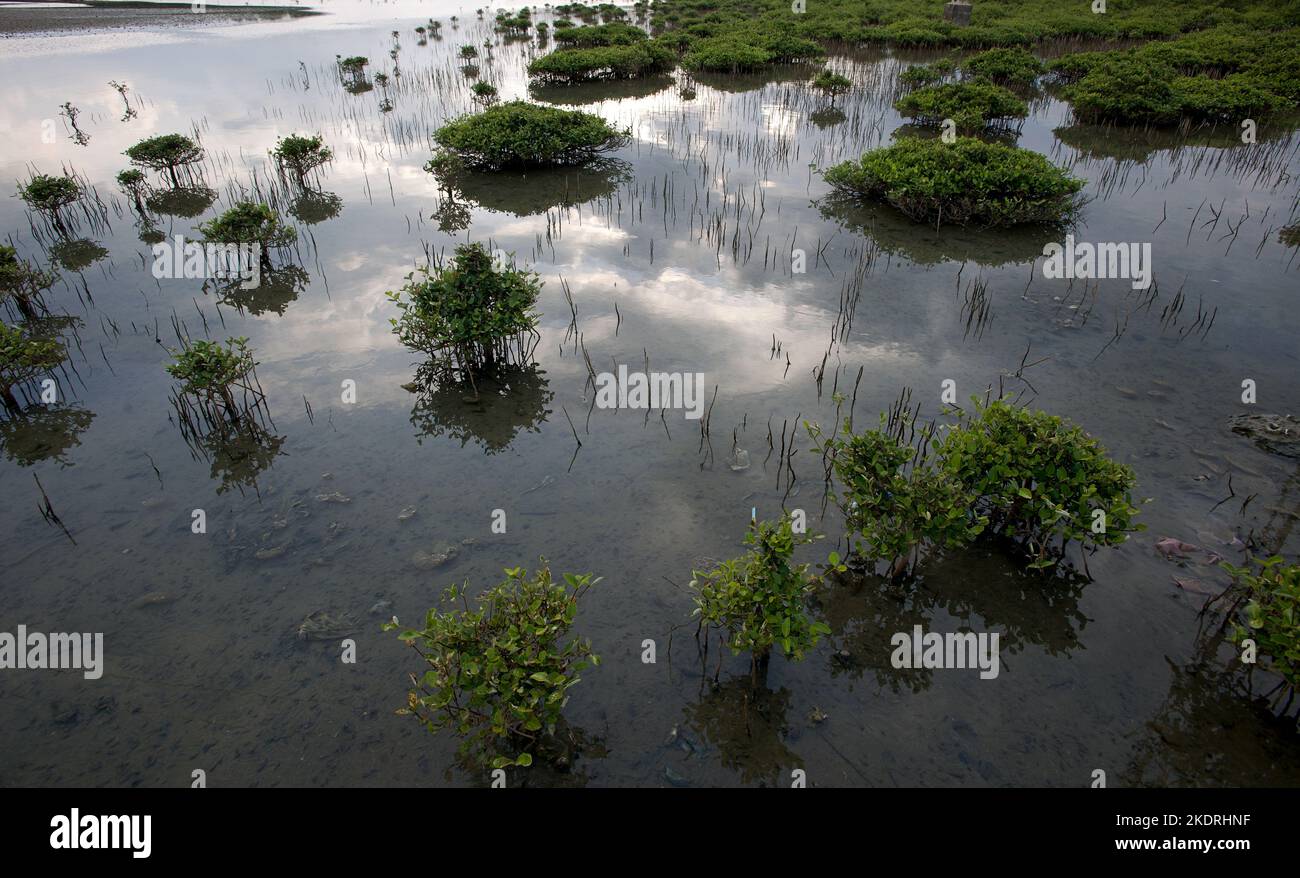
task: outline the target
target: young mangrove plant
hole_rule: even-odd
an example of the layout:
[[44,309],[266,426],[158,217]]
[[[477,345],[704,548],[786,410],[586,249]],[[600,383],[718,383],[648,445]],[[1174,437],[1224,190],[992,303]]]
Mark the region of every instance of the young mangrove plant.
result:
[[799,662],[828,630],[828,626],[810,619],[806,602],[814,586],[806,564],[790,564],[796,546],[816,541],[818,536],[795,533],[792,517],[785,517],[778,522],[752,521],[744,540],[751,549],[741,557],[718,563],[710,569],[692,572],[691,588],[696,593],[693,614],[700,621],[697,633],[704,632],[706,657],[710,633],[716,630],[733,655],[750,652],[752,674],[766,666],[773,645],[779,645],[787,658]]
[[[468,583],[446,590],[445,599],[462,606],[447,612],[429,609],[422,629],[403,629],[397,636],[419,653],[426,667],[422,674],[411,674],[412,688],[399,715],[413,715],[431,732],[449,729],[461,737],[461,756],[497,768],[513,765],[529,767],[547,737],[553,736],[572,687],[581,681],[580,672],[600,662],[587,640],[569,636],[581,598],[601,580],[591,575],[564,574],[563,582],[554,582],[544,558],[533,575],[523,568],[505,569],[506,579],[480,594],[472,608],[467,598]],[[399,629],[397,618],[383,626],[386,631]]]
[[512,362],[523,364],[529,361],[537,339],[535,306],[542,284],[535,273],[504,264],[496,265],[493,256],[479,243],[459,245],[450,264],[436,264],[409,275],[403,289],[386,294],[400,312],[390,323],[403,346],[424,353],[445,367],[460,372],[473,384],[475,372]]
[[185,341],[180,349],[169,350],[174,361],[166,366],[166,371],[182,383],[174,397],[184,427],[189,424],[196,434],[205,433],[198,426],[220,427],[226,424],[241,426],[248,420],[249,413],[263,403],[264,398],[255,373],[256,363],[244,337],[230,337],[225,344],[205,340]]
[[486,82],[478,81],[471,86],[471,92],[473,93],[475,101],[486,106],[495,103],[498,97],[498,90],[493,86]]
[[204,156],[204,151],[193,139],[177,133],[173,133],[148,138],[137,143],[126,150],[125,155],[137,166],[167,173],[174,187],[180,188],[182,184],[177,170],[200,162]]
[[6,411],[13,415],[21,414],[22,408],[14,392],[16,388],[58,367],[66,358],[66,350],[58,340],[34,337],[21,327],[13,326],[0,322],[0,403]]
[[833,473],[844,491],[838,500],[852,534],[850,540],[854,553],[870,562],[888,560],[890,576],[899,576],[918,562],[925,547],[962,547],[985,534],[1009,541],[1034,569],[1053,567],[1062,559],[1070,541],[1078,542],[1086,553],[1119,544],[1144,527],[1132,520],[1138,512],[1131,499],[1136,477],[1130,468],[1111,460],[1099,442],[1056,416],[996,400],[985,404],[975,400],[973,413],[957,410],[957,423],[938,430],[933,423],[917,431],[915,411],[899,403],[879,429],[852,435],[847,419],[842,433],[825,438],[817,425],[805,424],[828,465],[827,482]]
[[958,138],[952,143],[929,139],[906,138],[893,145],[868,152],[858,161],[846,161],[825,171],[824,178],[839,192],[861,198],[886,202],[914,221],[935,224],[1002,226],[1061,223],[1072,219],[1080,206],[1079,193],[1084,184],[1034,151],[968,138]]
[[145,201],[149,194],[149,187],[144,173],[137,168],[122,170],[116,176],[116,180],[119,185],[131,198],[138,213],[142,215],[147,213]]
[[249,202],[238,202],[218,217],[197,227],[205,242],[216,244],[257,244],[262,269],[269,272],[271,268],[270,252],[272,248],[287,247],[297,239],[296,231],[282,222],[277,212],[265,204]]
[[336,54],[336,63],[339,73],[341,82],[346,89],[355,90],[360,86],[364,86],[367,82],[365,69],[368,65],[368,58],[364,56],[352,56],[345,58]]
[[1225,562],[1221,564],[1234,580],[1226,596],[1233,601],[1228,618],[1238,618],[1233,634],[1233,642],[1244,649],[1243,640],[1252,640],[1259,655],[1268,658],[1267,668],[1281,677],[1281,681],[1264,697],[1276,696],[1273,703],[1275,710],[1284,695],[1287,701],[1281,708],[1282,716],[1287,714],[1300,687],[1300,565],[1287,563],[1281,555],[1275,555],[1265,559],[1248,558],[1242,566],[1236,566]]
[[538,83],[567,84],[605,79],[631,79],[666,73],[676,67],[677,57],[675,52],[657,41],[642,41],[625,44],[585,48],[563,48],[536,59],[528,65],[528,72]]
[[824,93],[830,98],[831,106],[833,106],[837,97],[848,92],[852,86],[852,81],[846,77],[826,69],[819,73],[812,81],[812,87]]
[[325,146],[320,135],[309,136],[289,135],[278,140],[275,148],[271,154],[282,173],[291,173],[300,185],[304,183],[306,176],[312,171],[331,161],[333,154],[329,147]]
[[1025,89],[1033,86],[1046,71],[1045,65],[1023,47],[1007,47],[987,50],[972,57],[963,62],[962,67],[964,73],[974,77],[983,77],[998,85]]
[[82,197],[82,185],[73,177],[69,175],[55,176],[41,174],[33,176],[26,184],[19,185],[18,196],[33,209],[46,215],[54,227],[62,232],[66,230],[62,215],[63,209],[75,203]]
[[579,111],[569,111],[516,100],[492,107],[481,113],[463,116],[441,127],[434,135],[434,141],[444,152],[455,156],[468,167],[476,170],[519,169],[578,164],[591,160],[603,153],[619,149],[631,141],[630,130],[620,132],[600,117]]
[[25,320],[30,321],[38,319],[44,310],[40,300],[41,294],[52,286],[57,278],[55,274],[41,270],[20,259],[12,246],[0,245],[0,302],[11,301]]

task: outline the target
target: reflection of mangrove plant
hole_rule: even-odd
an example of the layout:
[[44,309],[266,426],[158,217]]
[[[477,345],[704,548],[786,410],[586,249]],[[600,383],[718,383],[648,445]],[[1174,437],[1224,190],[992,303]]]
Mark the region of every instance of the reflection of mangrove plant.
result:
[[[791,770],[804,767],[803,759],[786,745],[789,732],[788,716],[792,694],[786,687],[775,690],[754,686],[751,679],[742,676],[729,679],[715,686],[698,701],[686,706],[683,711],[687,727],[695,730],[700,737],[700,746],[716,746],[720,763],[727,769],[738,772],[741,784],[779,784]],[[674,769],[671,774],[665,772],[671,784],[678,773]]]
[[66,351],[62,344],[54,339],[37,337],[22,328],[0,322],[0,403],[10,414],[17,415],[23,411],[13,390],[59,366],[66,359]]
[[536,342],[536,315],[533,310],[542,285],[535,273],[504,264],[496,266],[492,255],[479,243],[458,246],[451,264],[436,264],[409,275],[401,291],[387,293],[400,315],[391,321],[395,333],[404,346],[426,354],[448,368],[461,370],[472,383],[476,371],[489,370],[500,363],[529,361]]
[[[599,661],[587,641],[577,637],[567,640],[580,600],[600,579],[589,575],[565,574],[563,583],[552,582],[550,568],[543,564],[531,578],[524,568],[506,569],[506,579],[478,596],[476,608],[471,608],[464,594],[469,585],[450,587],[444,597],[462,606],[445,614],[430,608],[421,629],[404,630],[397,636],[417,651],[428,666],[422,674],[411,674],[413,688],[399,714],[416,716],[431,733],[448,728],[462,737],[461,755],[490,761],[492,767],[530,766],[541,741],[554,733],[568,699],[567,691],[580,681],[579,673]],[[384,630],[399,628],[395,618]]]
[[288,306],[310,282],[309,274],[297,264],[286,264],[260,273],[259,283],[256,287],[246,288],[241,277],[222,283],[218,289],[219,301],[240,311],[255,315],[266,313],[284,314]]
[[792,518],[784,518],[778,523],[752,521],[744,542],[753,548],[741,557],[717,563],[712,569],[692,572],[691,588],[696,592],[693,615],[699,618],[699,631],[705,631],[705,652],[711,630],[719,630],[720,638],[733,653],[750,652],[752,672],[766,666],[772,645],[780,645],[785,655],[795,661],[802,660],[807,652],[829,629],[809,618],[806,605],[812,586],[807,564],[791,566],[790,561],[796,546],[814,541],[817,537],[794,533]]
[[825,171],[825,179],[837,190],[865,199],[885,201],[916,222],[1006,226],[1028,223],[1050,223],[1068,220],[1079,209],[1078,193],[1084,184],[1033,151],[961,137],[954,142],[908,138],[891,146],[870,151],[858,161],[849,160]]
[[146,199],[145,204],[149,211],[160,214],[185,219],[192,219],[199,216],[208,210],[216,200],[217,192],[205,186],[191,186],[171,188],[152,192]]
[[579,164],[592,159],[605,152],[620,148],[630,142],[630,131],[619,132],[600,117],[582,112],[540,106],[517,100],[492,107],[481,113],[461,117],[441,127],[434,135],[434,141],[443,150],[456,156],[468,167],[481,170]]
[[20,418],[0,420],[0,444],[6,456],[21,466],[31,466],[42,461],[51,460],[64,467],[72,465],[66,454],[73,448],[80,445],[79,435],[89,427],[95,416],[93,412],[74,406],[60,406],[32,405],[23,410]]
[[490,172],[471,171],[457,159],[443,154],[426,164],[426,169],[436,177],[440,190],[446,194],[443,204],[455,204],[459,201],[469,200],[486,209],[521,216],[540,215],[558,207],[571,207],[615,194],[619,186],[631,179],[631,166],[618,159],[596,159],[580,166],[538,169],[527,172],[502,170]]
[[418,395],[409,419],[417,431],[417,441],[422,443],[423,437],[440,437],[445,435],[459,441],[462,447],[472,440],[482,446],[486,454],[495,454],[509,447],[520,432],[540,432],[541,426],[551,412],[548,406],[553,398],[544,373],[535,366],[503,365],[476,376],[477,398],[467,399],[457,385],[437,381],[436,365],[426,363],[418,368],[415,382],[406,386]]
[[257,480],[273,463],[287,437],[273,434],[256,421],[250,420],[238,427],[227,424],[216,425],[199,433],[186,435],[186,440],[193,456],[210,462],[210,478],[218,481],[217,493],[221,494],[235,487],[242,493],[245,488],[257,489]]
[[49,254],[53,262],[69,271],[80,272],[95,262],[109,255],[109,251],[98,243],[88,239],[80,239],[72,240],[64,239],[50,245]]
[[33,176],[26,184],[21,185],[18,191],[19,197],[32,208],[48,216],[54,227],[60,231],[66,231],[62,216],[63,209],[78,201],[82,194],[82,187],[76,179],[68,175],[55,176],[41,174]]
[[293,218],[307,225],[314,225],[335,218],[343,208],[342,198],[334,193],[305,188],[289,207],[288,212]]
[[38,318],[43,310],[40,295],[52,286],[57,277],[52,273],[44,271],[19,258],[13,246],[0,245],[0,302],[12,301],[23,318],[30,321]]
[[279,139],[272,155],[281,171],[291,173],[299,184],[303,183],[307,174],[329,162],[333,155],[331,150],[323,144],[321,136],[305,136],[291,135]]
[[148,138],[137,143],[126,150],[125,154],[136,165],[158,171],[166,171],[174,187],[181,187],[181,181],[177,173],[178,169],[201,162],[204,155],[203,149],[192,139],[177,133],[173,133]]

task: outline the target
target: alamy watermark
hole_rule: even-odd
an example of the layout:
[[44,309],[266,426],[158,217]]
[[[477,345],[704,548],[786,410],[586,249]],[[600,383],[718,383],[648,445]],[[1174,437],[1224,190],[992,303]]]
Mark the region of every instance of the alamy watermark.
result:
[[1074,235],[1067,235],[1065,243],[1049,242],[1042,251],[1046,258],[1042,268],[1043,276],[1048,279],[1132,279],[1132,289],[1148,289],[1152,281],[1152,246],[1150,242],[1138,243],[1134,242],[1076,243]]
[[27,626],[19,624],[16,635],[8,632],[0,632],[0,670],[19,669],[82,669],[85,679],[96,680],[103,675],[103,633],[52,633],[28,632]]
[[152,275],[157,279],[239,279],[242,289],[255,289],[261,284],[262,246],[257,242],[225,243],[187,241],[183,235],[177,234],[174,238],[154,244],[152,248],[153,258]]
[[889,643],[896,648],[891,656],[891,665],[897,669],[947,669],[980,668],[980,679],[995,679],[1000,673],[999,633],[956,632],[941,634],[935,632],[925,633],[920,625],[916,625],[911,636],[906,631],[893,634]]
[[609,372],[599,373],[595,379],[596,391],[595,406],[604,409],[626,408],[631,409],[685,409],[688,421],[701,419],[705,409],[704,394],[705,378],[704,373],[629,372],[626,365],[619,365],[617,376]]

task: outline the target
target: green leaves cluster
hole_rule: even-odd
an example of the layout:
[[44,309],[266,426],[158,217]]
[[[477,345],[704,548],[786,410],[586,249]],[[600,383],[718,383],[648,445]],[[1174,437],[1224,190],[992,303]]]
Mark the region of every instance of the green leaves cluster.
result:
[[[901,430],[883,427],[852,436],[846,421],[844,432],[825,438],[817,425],[806,425],[817,447],[829,460],[842,492],[840,504],[853,535],[854,552],[869,560],[889,560],[897,573],[910,555],[928,547],[961,547],[989,532],[1017,541],[1029,556],[1031,569],[1054,566],[1070,540],[1087,548],[1120,544],[1143,526],[1133,523],[1138,510],[1131,501],[1136,478],[1131,468],[1113,461],[1097,441],[1061,418],[999,400],[984,404],[975,399],[974,413],[958,412],[957,423],[936,433],[927,429],[916,447],[901,440]],[[1100,531],[1094,527],[1097,510],[1105,514]]]
[[800,661],[829,629],[825,625],[809,619],[806,602],[813,585],[806,564],[791,566],[790,561],[797,546],[815,541],[818,537],[794,533],[792,519],[787,517],[775,524],[765,521],[751,523],[744,542],[752,548],[743,556],[719,563],[710,570],[694,571],[690,587],[696,592],[694,616],[704,625],[725,632],[729,648],[736,654],[747,651],[756,657],[766,656],[774,644],[779,645],[787,657]]
[[34,209],[50,213],[56,213],[62,208],[75,202],[81,197],[82,191],[80,184],[73,177],[65,175],[54,176],[41,174],[33,176],[26,184],[20,186],[18,193],[21,199]]
[[913,460],[920,457],[918,451],[887,430],[882,415],[881,428],[852,435],[847,419],[842,434],[825,438],[817,425],[807,424],[816,451],[828,456],[843,493],[842,506],[851,535],[850,540],[854,553],[870,561],[884,560],[901,567],[913,553],[927,546],[956,547],[968,544],[983,531],[988,519],[976,510],[976,497],[959,480],[923,461],[912,467]]
[[56,279],[56,274],[44,271],[19,258],[14,247],[7,245],[0,245],[0,302],[11,298],[25,318],[29,320],[37,316],[33,302],[42,292],[52,286]]
[[207,397],[215,394],[224,395],[231,386],[244,381],[256,365],[246,337],[230,337],[225,344],[204,340],[190,342],[181,349],[171,351],[174,361],[165,368],[169,374],[183,382],[182,392]]
[[594,26],[563,27],[557,20],[553,35],[556,42],[567,46],[583,48],[602,47],[621,45],[630,45],[648,40],[648,34],[639,28],[619,22]]
[[[465,596],[465,587],[452,586],[445,594],[447,601],[461,601],[462,608],[444,613],[432,608],[427,612],[423,628],[402,630],[397,637],[419,651],[427,667],[421,676],[411,675],[415,688],[408,693],[407,706],[396,713],[416,716],[431,733],[448,728],[462,737],[461,754],[490,758],[492,767],[531,765],[535,748],[542,736],[553,734],[569,696],[567,691],[580,681],[580,672],[600,662],[586,639],[568,637],[581,598],[601,580],[590,575],[565,574],[562,582],[553,582],[546,560],[532,577],[524,568],[506,569],[506,579],[482,593],[471,608]],[[383,630],[396,630],[396,619]]]
[[983,77],[996,84],[1000,85],[1025,88],[1034,85],[1039,77],[1046,72],[1045,65],[1024,48],[1018,46],[991,49],[980,53],[963,62],[962,66],[964,73],[977,77]]
[[832,100],[836,97],[849,91],[852,86],[852,81],[846,77],[827,69],[820,72],[812,81],[812,86],[830,96]]
[[276,148],[271,153],[280,168],[289,171],[300,180],[313,170],[329,162],[333,158],[332,150],[324,144],[322,139],[319,135],[309,136],[290,135],[277,140]]
[[296,240],[296,231],[282,222],[277,212],[266,204],[245,201],[237,203],[218,217],[197,227],[205,241],[225,244],[256,243],[262,246],[264,255],[269,248],[287,246]]
[[857,163],[851,160],[825,170],[824,177],[836,190],[860,198],[885,201],[916,222],[1008,226],[1024,223],[1056,223],[1070,219],[1079,207],[1078,194],[1085,183],[1051,164],[1045,157],[1031,150],[959,137],[953,143],[908,137],[891,146],[867,152]]
[[921,125],[940,126],[947,119],[952,119],[959,132],[978,132],[990,127],[1008,127],[1028,115],[1027,105],[1006,88],[984,80],[975,80],[929,86],[906,94],[895,103],[895,108],[904,116]]
[[591,160],[600,154],[621,148],[630,141],[630,131],[619,132],[599,116],[578,111],[569,111],[516,100],[495,106],[481,113],[463,116],[445,125],[434,134],[434,142],[444,150],[457,156],[466,166],[478,170],[492,170],[506,168],[529,168],[578,164]]
[[11,411],[17,410],[18,404],[12,393],[13,388],[60,365],[66,357],[66,350],[60,342],[54,339],[33,336],[20,327],[0,323],[0,402]]
[[676,52],[656,41],[642,41],[629,44],[584,48],[572,48],[560,49],[532,61],[528,67],[528,73],[538,81],[563,84],[601,79],[629,79],[668,72],[676,66]]
[[402,345],[433,356],[449,350],[464,362],[478,362],[485,358],[484,349],[490,349],[500,340],[533,330],[538,317],[533,310],[542,285],[536,273],[506,265],[498,269],[488,251],[479,242],[458,246],[451,264],[423,268],[409,276],[402,290],[386,294],[397,307],[400,315],[390,322]]
[[203,149],[192,139],[177,133],[173,133],[148,138],[137,143],[126,150],[124,154],[135,164],[141,167],[167,172],[174,185],[179,185],[179,179],[176,172],[178,168],[201,161],[204,155]]
[[1245,626],[1237,625],[1233,640],[1239,644],[1245,638],[1255,639],[1259,653],[1271,657],[1271,670],[1281,675],[1292,690],[1300,689],[1300,565],[1287,563],[1281,556],[1276,555],[1263,560],[1249,559],[1243,566],[1235,566],[1225,562],[1221,564],[1233,578],[1235,588],[1242,593],[1247,603],[1244,609]]
[[728,73],[745,72],[773,64],[810,61],[824,56],[825,50],[814,40],[797,36],[788,29],[742,26],[735,29],[730,29],[716,36],[708,36],[692,42],[682,62],[685,68],[692,71]]

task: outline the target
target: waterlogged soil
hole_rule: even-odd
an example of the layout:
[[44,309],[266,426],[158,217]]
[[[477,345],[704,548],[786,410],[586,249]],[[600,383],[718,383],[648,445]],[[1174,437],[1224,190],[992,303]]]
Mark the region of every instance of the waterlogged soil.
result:
[[[858,85],[833,108],[806,88],[806,67],[759,77],[699,77],[688,97],[672,79],[536,93],[632,128],[633,141],[602,170],[478,179],[451,206],[425,171],[430,129],[473,106],[456,48],[493,40],[477,64],[506,99],[529,95],[523,69],[536,43],[503,43],[469,10],[417,4],[328,6],[326,15],[66,50],[66,36],[42,37],[43,66],[3,57],[3,180],[70,167],[92,184],[104,214],[79,217],[70,248],[12,199],[0,199],[0,227],[27,258],[70,263],[47,301],[69,320],[70,366],[58,374],[59,402],[3,429],[0,629],[104,633],[106,672],[0,671],[0,784],[186,786],[199,768],[211,785],[484,785],[487,777],[456,767],[456,741],[395,715],[419,658],[379,627],[391,615],[414,623],[454,580],[482,587],[520,563],[602,575],[576,620],[603,660],[572,691],[565,718],[587,743],[569,771],[517,773],[512,783],[669,786],[786,785],[797,768],[815,785],[1088,785],[1100,769],[1110,785],[1292,785],[1300,782],[1300,742],[1259,698],[1275,681],[1247,675],[1197,611],[1227,580],[1201,554],[1166,560],[1153,543],[1170,536],[1234,560],[1233,537],[1251,532],[1292,555],[1300,501],[1298,464],[1230,430],[1234,414],[1297,412],[1297,254],[1277,233],[1296,218],[1296,139],[1264,128],[1253,146],[1224,131],[1183,137],[1071,126],[1066,105],[1040,95],[1018,141],[1089,181],[1078,242],[1151,242],[1156,286],[1136,291],[1128,280],[1045,280],[1034,259],[1060,232],[932,230],[885,210],[835,205],[815,170],[887,142],[903,122],[890,107],[903,60],[886,51],[835,53],[830,62]],[[924,417],[938,416],[944,379],[964,398],[1000,388],[1082,425],[1137,472],[1147,532],[1089,559],[1092,582],[1031,576],[991,547],[929,559],[909,583],[831,581],[818,589],[813,610],[833,631],[801,664],[774,658],[757,693],[745,658],[710,652],[705,685],[686,588],[695,559],[737,555],[748,519],[799,507],[828,538],[805,557],[819,560],[842,533],[799,420],[833,421],[837,390],[862,426],[909,388]],[[510,251],[544,278],[536,366],[468,402],[463,393],[411,394],[416,358],[394,341],[386,297],[416,265],[469,239]],[[299,229],[291,273],[241,299],[194,279],[155,279],[141,222],[113,181],[132,142],[168,131],[196,132],[206,150],[202,192],[168,196],[150,214],[162,234],[181,235],[255,189]],[[259,444],[189,450],[170,404],[166,350],[178,334],[249,337],[271,417]],[[592,411],[583,346],[595,368],[704,373],[712,404],[708,435],[680,412]],[[915,627],[1000,634],[1001,671],[893,669],[890,637]],[[320,132],[336,154],[304,202],[277,184],[266,150],[292,132]],[[350,94],[334,73],[334,56],[366,55],[391,85]],[[418,46],[415,26],[441,18],[443,38]],[[83,145],[57,113],[65,101],[77,106]],[[356,663],[341,663],[341,636],[355,640]],[[777,466],[783,426],[793,472]],[[507,511],[507,533],[492,533],[493,509]],[[67,532],[40,516],[44,495]],[[1259,402],[1242,404],[1244,380],[1253,380]],[[656,641],[657,662],[643,663],[644,640]]]

